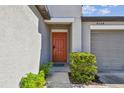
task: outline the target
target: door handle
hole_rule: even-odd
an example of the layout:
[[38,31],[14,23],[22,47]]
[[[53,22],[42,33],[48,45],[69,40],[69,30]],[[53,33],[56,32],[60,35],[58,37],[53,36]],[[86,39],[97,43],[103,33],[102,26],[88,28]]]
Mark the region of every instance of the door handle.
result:
[[54,44],[53,46],[53,50],[55,48]]

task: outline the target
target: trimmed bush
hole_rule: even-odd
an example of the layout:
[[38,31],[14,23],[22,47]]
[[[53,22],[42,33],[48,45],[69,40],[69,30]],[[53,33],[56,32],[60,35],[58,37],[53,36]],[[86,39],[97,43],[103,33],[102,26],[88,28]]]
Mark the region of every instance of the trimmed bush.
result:
[[44,88],[46,83],[46,78],[45,80],[46,74],[47,76],[52,66],[52,62],[50,62],[48,63],[42,64],[40,71],[38,74],[34,74],[30,72],[29,74],[28,72],[24,78],[23,76],[20,82],[20,88]]
[[53,62],[50,62],[42,64],[40,70],[43,70],[45,74],[45,75],[49,75],[48,74],[53,64],[51,63]]
[[71,75],[74,81],[78,82],[79,83],[83,83],[88,84],[92,82],[95,78],[95,76],[97,72],[96,62],[96,58],[95,55],[91,54],[92,53],[82,52],[72,52],[70,55],[70,63]]
[[40,71],[39,74],[35,74],[31,73],[31,72],[26,75],[26,77],[22,77],[21,81],[20,82],[20,88],[41,88],[45,87],[45,83],[46,83],[44,71]]

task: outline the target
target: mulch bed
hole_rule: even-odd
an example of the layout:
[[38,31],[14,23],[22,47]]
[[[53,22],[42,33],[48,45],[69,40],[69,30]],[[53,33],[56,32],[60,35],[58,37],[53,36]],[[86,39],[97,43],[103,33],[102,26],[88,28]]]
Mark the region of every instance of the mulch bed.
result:
[[[91,85],[95,85],[102,84],[104,83],[99,80],[99,76],[96,75],[95,77],[95,81],[94,79],[90,84]],[[82,83],[75,81],[72,77],[70,72],[67,74],[69,75],[69,79],[72,84],[82,84]]]

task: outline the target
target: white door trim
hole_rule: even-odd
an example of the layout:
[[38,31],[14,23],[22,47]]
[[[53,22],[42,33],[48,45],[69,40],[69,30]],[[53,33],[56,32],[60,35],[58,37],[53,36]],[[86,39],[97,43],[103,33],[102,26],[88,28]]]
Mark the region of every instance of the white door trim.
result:
[[50,31],[55,32],[68,32],[68,29],[53,29]]
[[90,28],[92,30],[124,30],[124,25],[91,25]]

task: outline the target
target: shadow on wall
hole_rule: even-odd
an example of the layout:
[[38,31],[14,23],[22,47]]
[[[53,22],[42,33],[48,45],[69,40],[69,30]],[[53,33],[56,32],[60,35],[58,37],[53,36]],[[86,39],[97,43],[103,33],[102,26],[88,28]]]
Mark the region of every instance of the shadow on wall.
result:
[[48,27],[44,22],[44,20],[42,16],[41,16],[39,12],[34,5],[33,6],[29,6],[33,12],[38,18],[39,19],[38,28],[39,31],[38,31],[41,35],[41,48],[40,52],[41,50],[40,55],[40,65],[43,63],[45,63],[49,61],[50,59],[50,33]]
[[41,54],[40,59],[40,64],[48,62],[50,59],[50,31],[49,33],[47,25],[42,21],[44,20],[40,20],[39,23],[39,33],[41,33],[41,52],[40,56]]

